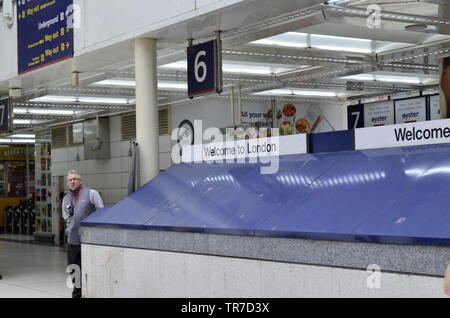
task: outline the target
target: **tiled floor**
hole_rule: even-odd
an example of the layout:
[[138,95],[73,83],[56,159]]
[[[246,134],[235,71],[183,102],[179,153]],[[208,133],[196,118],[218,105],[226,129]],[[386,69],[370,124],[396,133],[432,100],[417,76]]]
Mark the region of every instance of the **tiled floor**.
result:
[[68,275],[65,271],[67,266],[66,261],[66,254],[63,248],[55,246],[40,245],[32,243],[32,237],[16,235],[12,235],[0,234],[0,274],[4,277],[0,282],[0,298],[18,297],[29,298],[54,298],[71,297],[71,290],[66,286],[66,282]]

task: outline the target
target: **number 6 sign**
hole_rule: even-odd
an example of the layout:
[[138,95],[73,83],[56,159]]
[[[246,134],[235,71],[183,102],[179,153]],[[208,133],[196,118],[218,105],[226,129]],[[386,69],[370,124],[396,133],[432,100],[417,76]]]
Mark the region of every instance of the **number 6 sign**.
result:
[[214,92],[221,93],[222,89],[222,70],[220,40],[213,40],[211,41],[187,47],[188,78],[188,95],[191,99],[195,96],[206,94]]

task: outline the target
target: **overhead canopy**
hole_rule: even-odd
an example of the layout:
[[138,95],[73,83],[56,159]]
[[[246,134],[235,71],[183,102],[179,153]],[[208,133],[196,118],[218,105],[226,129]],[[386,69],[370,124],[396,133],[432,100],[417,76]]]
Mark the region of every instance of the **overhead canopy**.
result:
[[450,145],[412,147],[285,156],[279,158],[279,170],[274,174],[261,174],[262,163],[184,164],[173,165],[154,179],[112,207],[99,210],[84,220],[82,226],[105,227],[260,236],[407,244],[450,245]]

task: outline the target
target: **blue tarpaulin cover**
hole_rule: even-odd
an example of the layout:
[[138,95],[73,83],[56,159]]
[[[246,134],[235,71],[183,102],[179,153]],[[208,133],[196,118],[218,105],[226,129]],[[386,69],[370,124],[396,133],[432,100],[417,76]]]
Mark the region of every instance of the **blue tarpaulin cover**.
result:
[[277,173],[271,174],[261,174],[261,166],[269,166],[265,163],[175,164],[139,189],[112,207],[100,209],[82,221],[83,226],[225,234],[368,242],[437,245],[450,246],[450,145],[425,146],[298,155],[279,157]]

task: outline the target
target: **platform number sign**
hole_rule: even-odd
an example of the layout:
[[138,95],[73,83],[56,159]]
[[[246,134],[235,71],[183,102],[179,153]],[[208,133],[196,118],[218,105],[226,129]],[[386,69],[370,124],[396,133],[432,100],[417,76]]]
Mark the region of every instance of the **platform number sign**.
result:
[[222,70],[221,49],[220,40],[213,40],[211,41],[187,47],[188,87],[188,95],[191,99],[195,96],[216,92],[221,94],[222,88]]
[[348,129],[352,129],[365,127],[364,126],[364,109],[362,104],[358,105],[348,106],[347,109]]
[[0,132],[6,132],[10,131],[10,107],[9,98],[7,99],[0,99]]

